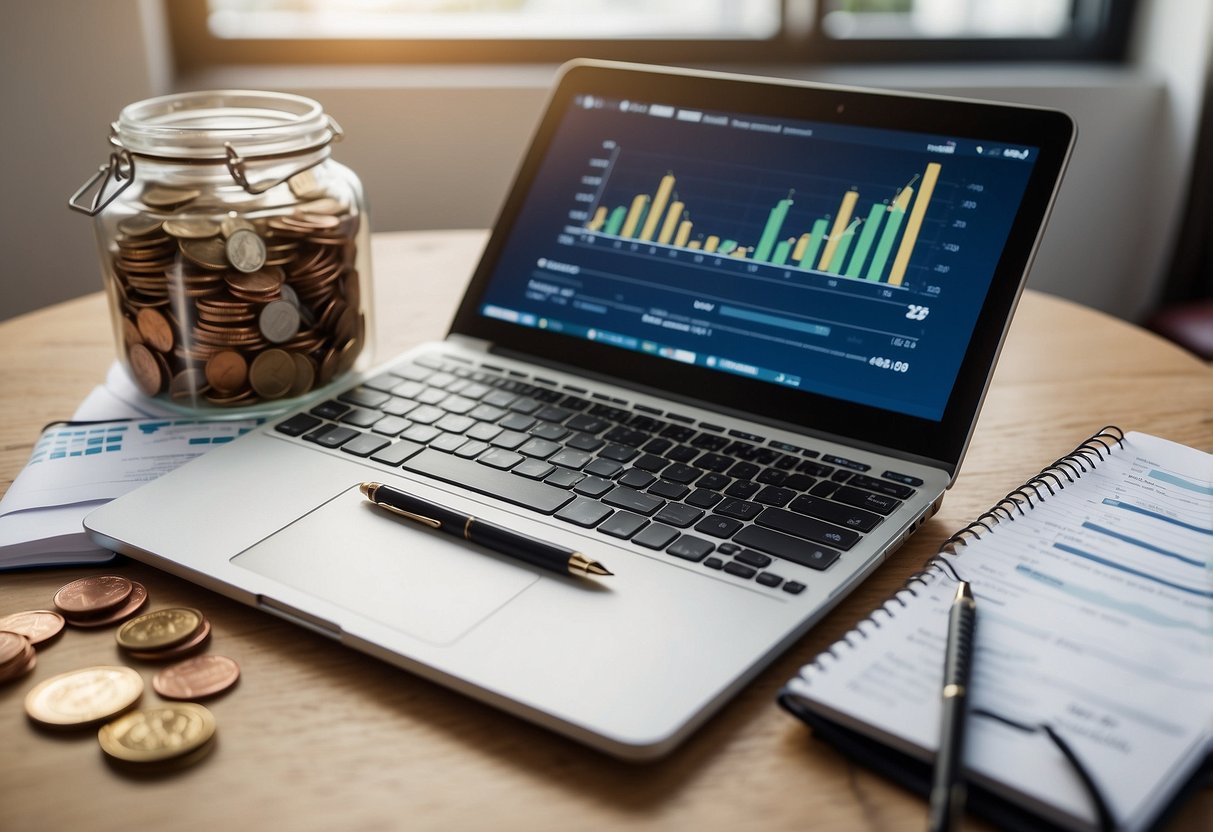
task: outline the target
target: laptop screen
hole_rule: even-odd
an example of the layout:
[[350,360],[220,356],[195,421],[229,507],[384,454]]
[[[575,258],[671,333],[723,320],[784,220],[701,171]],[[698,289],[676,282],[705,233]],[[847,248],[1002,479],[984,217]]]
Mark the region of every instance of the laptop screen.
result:
[[957,452],[969,431],[1073,134],[1068,120],[1053,111],[840,89],[579,68],[559,86],[454,327],[520,352],[763,415],[857,438],[895,432],[909,451],[941,459]]
[[564,115],[479,306],[482,315],[776,384],[930,419],[940,419],[1039,149],[967,138],[782,119],[583,94]]

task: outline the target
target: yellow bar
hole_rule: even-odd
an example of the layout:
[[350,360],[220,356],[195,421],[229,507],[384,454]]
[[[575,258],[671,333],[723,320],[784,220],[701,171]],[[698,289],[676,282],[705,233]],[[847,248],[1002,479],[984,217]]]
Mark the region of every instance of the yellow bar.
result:
[[590,222],[586,226],[588,230],[597,231],[604,225],[607,217],[607,208],[604,206],[599,206]]
[[934,188],[941,169],[940,163],[929,163],[927,167],[910,215],[887,281],[889,285],[900,285],[902,282]]
[[913,187],[907,185],[899,191],[890,207],[890,211],[899,207],[904,212],[909,209],[910,200],[915,191]]
[[634,197],[624,223],[623,227],[620,232],[620,236],[625,237],[631,237],[635,234],[636,227],[647,203],[649,198],[647,194],[639,194]]
[[795,245],[790,259],[794,262],[799,262],[803,257],[811,239],[811,234],[805,233],[800,236]]
[[661,180],[648,215],[638,239],[649,241],[652,240],[662,216],[675,182],[675,177],[671,174],[666,174]]
[[692,229],[692,222],[689,220],[683,220],[679,226],[674,241],[674,245],[679,247],[686,246]]
[[703,243],[699,240],[695,240],[687,244],[687,248],[692,250],[696,250],[700,248]]
[[817,266],[818,270],[826,270],[842,237],[849,223],[859,195],[856,190],[849,190],[844,196],[840,205],[837,216],[829,233],[825,247]]
[[744,259],[747,255],[747,249],[740,247],[731,252],[730,256],[741,259]]
[[658,242],[664,244],[669,244],[679,221],[683,217],[684,203],[680,201],[674,201],[670,206],[658,237]]
[[715,235],[709,235],[704,243],[703,250],[706,252],[711,253],[715,252],[720,242],[720,238]]

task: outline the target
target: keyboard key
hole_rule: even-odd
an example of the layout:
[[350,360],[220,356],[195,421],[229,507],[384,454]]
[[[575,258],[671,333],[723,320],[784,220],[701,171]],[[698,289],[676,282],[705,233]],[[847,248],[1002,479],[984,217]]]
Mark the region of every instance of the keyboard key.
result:
[[794,581],[789,581],[783,585],[783,591],[795,595],[800,594],[805,589],[805,585],[802,583]]
[[[800,495],[788,507],[797,512],[843,526],[865,532],[872,530],[881,520],[881,516],[872,512],[816,497],[808,495]],[[844,490],[855,492],[862,501],[865,492],[861,492],[856,489],[846,489],[840,488],[839,492]],[[871,495],[874,499],[889,500],[896,505],[897,501],[877,495]]]
[[652,495],[646,494],[624,486],[617,486],[602,497],[603,502],[614,507],[626,509],[645,515],[650,515],[663,505],[664,501]]
[[754,479],[761,484],[780,486],[784,481],[788,476],[786,472],[777,468],[766,468]]
[[723,554],[732,555],[741,550],[741,547],[734,543],[730,542],[724,542],[717,545],[717,551]]
[[346,427],[326,424],[303,436],[304,440],[313,442],[323,447],[330,448],[335,448],[361,434],[356,430]]
[[849,485],[860,487],[884,495],[901,499],[907,499],[915,495],[915,490],[907,486],[874,478],[861,474],[854,474],[849,481]]
[[698,562],[707,556],[714,548],[713,544],[705,540],[687,534],[683,534],[665,550],[667,554],[694,562]]
[[441,435],[441,431],[429,425],[414,424],[399,435],[403,438],[422,444],[426,444]]
[[341,422],[362,428],[368,428],[383,417],[381,413],[377,410],[355,407],[346,412],[340,419]]
[[734,560],[756,568],[763,568],[769,565],[772,561],[769,556],[759,553],[749,549],[744,549],[734,554]]
[[689,444],[693,447],[708,451],[719,451],[730,444],[730,440],[724,436],[708,433],[701,433],[693,438]]
[[585,466],[583,470],[590,474],[600,477],[607,478],[613,477],[621,471],[623,467],[620,463],[609,459],[597,458]]
[[484,465],[501,470],[508,470],[526,458],[514,451],[498,448],[494,448],[484,453],[475,460]]
[[680,500],[691,491],[686,485],[669,481],[664,479],[660,479],[649,487],[649,493],[670,500]]
[[575,435],[565,443],[568,447],[573,449],[591,452],[595,451],[605,445],[605,441],[595,436],[584,433],[580,433]]
[[797,467],[797,471],[819,478],[830,476],[835,470],[831,467],[812,460],[803,460]]
[[655,515],[654,519],[680,528],[688,527],[703,516],[703,510],[677,503],[671,503],[666,505]]
[[611,460],[622,462],[627,462],[637,456],[639,452],[634,448],[626,445],[615,443],[610,443],[599,452],[599,456]]
[[485,422],[494,422],[506,415],[507,411],[482,403],[467,414],[470,418]]
[[762,469],[758,466],[750,462],[738,461],[731,466],[728,470],[729,476],[739,480],[750,480],[760,473]]
[[661,431],[661,436],[672,439],[675,442],[682,443],[686,442],[696,434],[693,428],[683,425],[671,424]]
[[665,454],[667,450],[673,447],[674,443],[670,440],[658,437],[650,440],[641,447],[642,451],[653,454]]
[[696,466],[703,469],[720,473],[731,469],[735,463],[731,458],[717,453],[713,453],[709,452],[702,455],[694,461]]
[[383,373],[363,383],[364,387],[385,392],[389,391],[401,382],[401,378],[390,373]]
[[404,461],[403,469],[450,483],[546,514],[551,514],[573,498],[569,493],[553,486],[527,480],[482,464],[432,450],[426,449]]
[[470,438],[485,442],[489,441],[499,434],[503,432],[503,429],[493,424],[482,423],[473,427],[466,432],[466,436]]
[[527,434],[511,430],[505,430],[493,437],[489,442],[493,446],[510,450],[514,450],[529,440],[530,437]]
[[756,522],[760,525],[817,543],[838,547],[843,550],[849,549],[862,538],[856,531],[835,526],[804,515],[777,508],[767,508],[756,518]]
[[590,406],[590,401],[575,395],[569,395],[561,399],[559,405],[572,411],[581,412]]
[[530,430],[530,435],[540,438],[553,441],[561,440],[569,434],[568,430],[559,424],[550,422],[542,422]]
[[832,482],[842,483],[847,481],[851,477],[853,472],[843,469],[841,470],[837,470],[830,478]]
[[409,417],[410,421],[420,424],[431,424],[446,415],[445,411],[430,405],[424,405],[409,412]]
[[664,524],[653,523],[642,530],[632,538],[632,542],[650,549],[659,550],[666,546],[679,535],[678,531]]
[[710,490],[723,491],[731,484],[732,480],[727,476],[717,473],[706,473],[696,481],[697,487],[706,488]]
[[809,490],[812,486],[816,484],[816,479],[803,473],[795,473],[788,476],[783,483],[783,487],[801,492]]
[[408,441],[402,440],[390,445],[376,453],[372,453],[370,458],[377,462],[392,466],[400,465],[403,461],[425,449],[422,445]]
[[581,469],[591,461],[592,457],[587,453],[581,451],[565,449],[550,457],[548,460],[554,464],[567,468],[574,469]]
[[571,488],[584,479],[585,475],[578,472],[560,468],[558,468],[543,480],[552,485],[563,488]]
[[644,453],[632,463],[635,468],[651,472],[658,472],[663,468],[670,464],[669,461],[657,455]]
[[603,435],[603,438],[610,442],[627,445],[636,448],[643,444],[649,438],[647,433],[620,425],[613,428]]
[[508,405],[508,409],[516,413],[531,415],[540,408],[541,404],[536,398],[525,396],[516,399]]
[[534,426],[537,422],[534,418],[523,414],[513,413],[500,420],[497,425],[507,430],[524,432]]
[[612,514],[612,510],[596,501],[582,498],[577,498],[555,514],[556,518],[579,526],[588,528],[596,525]]
[[510,469],[512,473],[531,479],[537,480],[546,478],[550,474],[554,472],[555,467],[548,463],[538,459],[527,459]]
[[762,487],[760,484],[749,480],[738,480],[725,489],[725,493],[732,497],[743,500],[747,500],[754,496]]
[[388,393],[364,387],[357,387],[338,396],[338,400],[362,407],[376,409],[391,397]]
[[779,506],[785,505],[796,496],[796,492],[789,489],[769,485],[762,488],[753,498],[754,501],[768,505]]
[[700,451],[685,445],[676,445],[665,453],[665,457],[675,462],[688,463],[699,455]]
[[809,542],[757,526],[746,526],[735,536],[734,541],[743,545],[807,567],[823,570],[832,564],[840,556],[838,552]]
[[322,423],[320,419],[305,413],[300,413],[276,425],[274,430],[288,436],[298,436],[314,428]]
[[562,449],[559,445],[551,441],[539,438],[532,438],[517,448],[518,452],[539,459],[546,459]]
[[831,481],[824,481],[819,483],[811,489],[809,493],[816,496],[827,498],[833,495],[835,491],[839,488],[839,484]]
[[867,464],[832,455],[823,455],[821,458],[823,462],[834,465],[851,469],[856,471],[865,472],[870,470],[871,466]]
[[761,512],[763,507],[753,502],[732,498],[725,498],[715,509],[718,514],[744,521],[752,520]]
[[603,419],[584,414],[579,414],[569,420],[565,425],[572,430],[590,434],[597,434],[610,427],[611,423]]
[[436,388],[428,387],[412,398],[417,402],[423,405],[432,406],[446,398],[447,394],[442,389]]
[[720,493],[704,489],[696,489],[684,499],[686,503],[695,506],[703,508],[710,508],[720,502],[724,498]]
[[474,459],[482,453],[490,448],[489,444],[476,440],[467,440],[455,450],[455,455],[465,459]]
[[738,520],[714,514],[703,519],[695,525],[695,530],[722,539],[731,537],[742,525]]
[[389,392],[394,396],[406,399],[413,399],[426,389],[424,385],[417,381],[413,380],[406,380],[392,388]]
[[374,423],[371,427],[374,432],[386,436],[395,436],[409,427],[410,423],[400,416],[385,416]]
[[621,510],[616,512],[596,528],[598,532],[621,539],[629,538],[650,522],[645,518],[630,512]]
[[608,480],[594,476],[586,476],[574,486],[573,490],[577,493],[590,497],[599,497],[606,493],[616,486]]
[[564,408],[553,405],[547,405],[539,410],[533,415],[538,419],[546,422],[559,423],[572,416],[573,412]]
[[917,477],[886,470],[881,476],[887,479],[890,479],[908,486],[920,487],[924,484],[923,480]]
[[463,433],[478,423],[474,420],[468,417],[454,414],[448,414],[434,423],[434,426],[448,433]]
[[310,413],[315,416],[325,419],[335,420],[349,410],[350,406],[331,400],[322,403],[311,408]]
[[702,472],[698,469],[682,463],[674,463],[664,468],[661,472],[663,478],[682,484],[688,484],[694,481],[700,477]]
[[366,457],[390,444],[390,440],[379,436],[367,434],[360,435],[343,444],[340,449],[346,453],[361,457]]
[[783,580],[780,576],[768,572],[764,572],[757,575],[756,580],[761,585],[774,588],[779,586]]
[[646,471],[635,468],[627,470],[618,478],[617,482],[622,485],[639,490],[646,488],[657,479],[654,475]]
[[396,416],[404,416],[419,405],[407,399],[393,396],[378,409],[386,414]]
[[443,433],[429,443],[429,447],[437,450],[449,453],[453,453],[469,440],[459,434]]
[[708,557],[703,562],[703,566],[717,570],[721,570],[724,565],[724,561],[718,557]]
[[478,405],[475,401],[459,395],[450,395],[437,403],[438,406],[450,413],[461,415],[467,414]]
[[745,579],[752,578],[756,573],[756,569],[734,561],[725,564],[723,571],[729,574]]

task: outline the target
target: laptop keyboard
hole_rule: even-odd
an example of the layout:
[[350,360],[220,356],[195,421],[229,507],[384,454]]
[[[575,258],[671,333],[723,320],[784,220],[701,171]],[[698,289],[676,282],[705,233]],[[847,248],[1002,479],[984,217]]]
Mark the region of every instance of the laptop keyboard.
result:
[[281,434],[462,487],[664,554],[726,573],[776,591],[798,594],[806,587],[779,574],[780,560],[825,571],[912,495],[922,480],[890,470],[874,477],[866,464],[644,406],[489,364],[474,366],[432,355],[417,358],[273,426]]

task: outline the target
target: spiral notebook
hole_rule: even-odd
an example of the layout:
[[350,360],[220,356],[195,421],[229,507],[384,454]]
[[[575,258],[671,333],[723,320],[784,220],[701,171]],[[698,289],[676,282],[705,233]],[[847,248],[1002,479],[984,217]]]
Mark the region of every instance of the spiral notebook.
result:
[[971,810],[1007,828],[1140,829],[1155,828],[1213,768],[1213,455],[1158,438],[1107,427],[1016,489],[950,539],[920,572],[837,643],[806,665],[781,691],[780,704],[811,725],[817,737],[915,791],[926,794],[939,730],[939,696],[948,609],[958,579],[971,581],[979,608],[965,765]]

